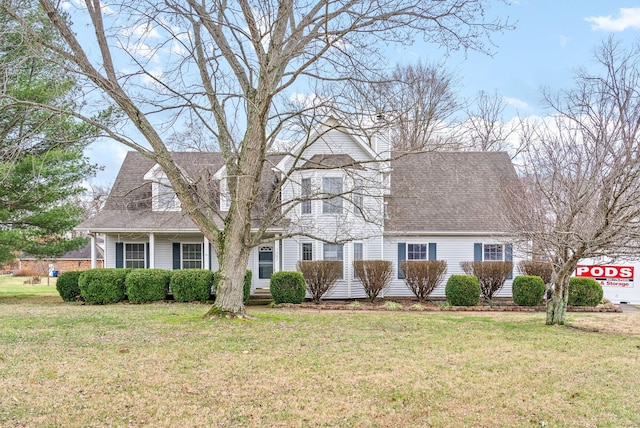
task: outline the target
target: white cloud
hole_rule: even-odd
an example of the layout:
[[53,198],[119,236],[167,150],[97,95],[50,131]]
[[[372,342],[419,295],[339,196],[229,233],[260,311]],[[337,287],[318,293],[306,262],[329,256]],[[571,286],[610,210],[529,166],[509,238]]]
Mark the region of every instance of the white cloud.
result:
[[565,47],[569,44],[570,40],[570,38],[566,36],[562,35],[561,37],[560,35],[560,45],[561,47]]
[[503,97],[503,101],[508,105],[513,107],[517,109],[529,109],[529,104],[524,101],[517,99],[518,98]]
[[583,18],[592,24],[591,29],[594,31],[601,31],[620,32],[629,29],[640,29],[640,7],[636,7],[632,8],[620,8],[619,13],[617,17],[612,17],[611,15],[605,16],[594,16]]

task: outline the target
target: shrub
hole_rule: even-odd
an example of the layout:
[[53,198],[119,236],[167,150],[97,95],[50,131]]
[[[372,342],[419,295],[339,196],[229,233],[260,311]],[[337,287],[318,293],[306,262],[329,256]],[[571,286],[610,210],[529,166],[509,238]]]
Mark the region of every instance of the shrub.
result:
[[81,300],[81,293],[80,288],[78,284],[78,279],[82,272],[83,271],[70,271],[62,273],[58,277],[56,283],[56,288],[61,297],[65,302],[69,302]]
[[512,272],[513,263],[509,261],[478,261],[470,262],[469,261],[459,263],[466,275],[474,276],[478,279],[481,289],[482,296],[485,300],[490,301],[495,293],[499,291],[503,286],[506,280]]
[[551,262],[549,262],[538,260],[523,260],[518,263],[518,268],[519,272],[526,276],[536,276],[540,277],[543,281],[545,285],[552,283],[553,270],[553,266]]
[[214,275],[212,271],[205,269],[187,269],[183,270],[177,270],[173,271],[170,281],[170,286],[174,300],[181,302],[205,301],[210,298],[212,287],[214,283]]
[[324,294],[328,292],[335,284],[338,279],[342,276],[343,266],[341,261],[327,260],[321,261],[299,261],[297,267],[304,277],[308,291],[314,303],[318,304]]
[[[251,289],[252,275],[252,271],[247,269],[244,277],[243,288],[243,302],[245,303],[249,300]],[[213,294],[217,294],[217,287],[218,281],[219,271],[215,272],[213,277],[214,285],[212,288],[213,290]]]
[[543,279],[538,276],[517,276],[513,282],[512,291],[514,303],[521,306],[538,306],[542,301],[545,290],[545,285]]
[[404,281],[407,286],[413,293],[417,297],[420,302],[424,302],[432,291],[440,284],[446,273],[447,265],[445,261],[431,260],[416,260],[406,261],[401,262],[402,271],[404,274]]
[[603,295],[603,290],[601,285],[595,280],[591,278],[570,278],[568,293],[568,305],[577,306],[597,306],[602,301]]
[[172,272],[167,270],[157,269],[137,269],[129,273],[126,278],[125,282],[128,299],[132,302],[137,303],[156,301],[165,299],[168,293],[169,284]]
[[390,285],[392,277],[393,269],[392,263],[390,261],[378,260],[357,260],[353,262],[355,272],[358,278],[361,282],[370,301],[373,302],[379,294],[385,290]]
[[270,292],[276,304],[287,303],[299,304],[304,300],[306,290],[304,277],[300,272],[294,271],[280,271],[272,274],[270,281]]
[[448,280],[445,289],[445,293],[448,303],[453,306],[474,306],[478,304],[480,298],[481,290],[480,285],[477,278],[473,276],[463,275],[452,275]]
[[94,304],[101,304],[116,303],[126,299],[126,290],[125,281],[127,276],[131,269],[113,268],[108,268],[104,269],[93,269],[85,271],[79,276],[78,281],[82,297],[87,303]]

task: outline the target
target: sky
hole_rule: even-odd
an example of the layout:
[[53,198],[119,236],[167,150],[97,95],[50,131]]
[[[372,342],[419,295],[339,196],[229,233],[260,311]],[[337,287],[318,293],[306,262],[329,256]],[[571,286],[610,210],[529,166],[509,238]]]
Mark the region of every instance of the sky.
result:
[[[389,53],[391,62],[409,64],[419,61],[441,63],[459,78],[459,93],[462,98],[471,99],[480,91],[500,94],[510,107],[505,113],[508,119],[517,114],[521,116],[543,116],[546,112],[541,103],[541,88],[545,87],[554,91],[571,87],[574,73],[578,67],[593,68],[593,51],[610,35],[627,47],[640,41],[640,1],[610,0],[513,0],[510,5],[503,5],[498,2],[491,1],[490,17],[508,18],[515,25],[515,29],[493,37],[494,47],[492,56],[476,52],[455,52],[447,54],[438,48],[419,41],[408,47],[395,48]],[[104,167],[89,183],[110,187],[129,148],[117,143],[104,140],[91,144],[86,153],[92,161]]]

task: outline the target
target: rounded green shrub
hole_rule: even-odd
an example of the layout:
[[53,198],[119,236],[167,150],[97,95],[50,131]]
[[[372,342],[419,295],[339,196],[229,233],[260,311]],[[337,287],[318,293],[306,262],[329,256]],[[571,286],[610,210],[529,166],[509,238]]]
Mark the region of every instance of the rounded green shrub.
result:
[[131,269],[113,268],[107,268],[105,269],[93,269],[85,271],[79,276],[78,281],[82,297],[88,304],[103,304],[116,303],[126,299],[126,290],[125,281],[127,276]]
[[272,274],[270,281],[270,291],[275,303],[277,304],[284,303],[289,303],[298,304],[304,301],[306,289],[306,287],[303,275],[297,271],[280,271]]
[[518,276],[513,280],[512,289],[513,300],[516,305],[525,306],[536,306],[540,304],[544,296],[545,286],[543,279],[539,276]]
[[601,285],[595,280],[591,278],[570,278],[568,293],[568,305],[577,306],[597,306],[602,301],[603,295],[603,290]]
[[139,303],[161,300],[165,299],[168,293],[171,271],[159,269],[135,269],[126,278],[125,282],[127,295],[130,302]]
[[[249,299],[251,290],[252,274],[252,270],[246,270],[243,286],[243,302],[247,302]],[[217,281],[218,272],[214,272],[214,282],[215,286],[212,288],[215,290],[215,294],[217,294],[217,289],[218,279]]]
[[478,304],[480,298],[481,290],[479,282],[475,276],[461,275],[452,275],[448,280],[446,284],[445,291],[446,298],[448,303],[453,306],[474,306]]
[[60,274],[57,279],[56,284],[56,288],[61,297],[65,302],[69,302],[81,300],[81,293],[80,288],[78,284],[78,280],[79,276],[84,272],[80,271],[68,271]]
[[173,271],[170,282],[170,286],[174,300],[181,302],[201,301],[205,301],[210,298],[212,287],[214,283],[213,272],[205,269],[188,269]]

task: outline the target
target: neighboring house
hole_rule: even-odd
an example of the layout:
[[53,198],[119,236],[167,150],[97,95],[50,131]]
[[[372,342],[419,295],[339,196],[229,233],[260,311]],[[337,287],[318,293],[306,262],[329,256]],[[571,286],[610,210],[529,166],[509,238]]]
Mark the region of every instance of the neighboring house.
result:
[[[1,272],[8,272],[15,273],[20,271],[31,272],[35,274],[46,275],[50,270],[54,270],[60,273],[70,271],[83,271],[92,268],[92,248],[96,250],[95,257],[95,261],[96,267],[103,268],[103,254],[102,241],[98,240],[94,246],[90,243],[79,250],[69,252],[60,257],[55,259],[47,258],[38,258],[27,255],[22,255],[18,257],[10,264],[0,268]],[[52,265],[53,269],[49,269]]]
[[[295,270],[299,260],[343,260],[343,276],[326,298],[358,298],[366,295],[352,268],[353,261],[359,259],[385,259],[394,264],[394,278],[386,296],[411,296],[398,267],[402,260],[434,259],[445,260],[448,265],[447,276],[462,273],[459,262],[478,260],[513,260],[514,256],[509,238],[504,232],[504,217],[500,208],[505,187],[517,179],[508,154],[500,152],[431,152],[415,154],[391,153],[388,141],[380,134],[368,140],[341,127],[330,118],[316,132],[285,155],[268,157],[269,168],[263,173],[261,195],[255,209],[253,227],[260,227],[259,217],[265,208],[261,203],[274,194],[275,184],[287,178],[279,193],[284,218],[266,231],[271,242],[252,249],[248,268],[254,271],[252,289],[267,288],[272,271]],[[93,236],[105,235],[105,267],[182,269],[191,268],[217,269],[218,264],[211,245],[183,211],[164,174],[154,162],[136,152],[129,152],[126,157],[103,210],[96,217],[84,222],[76,228]],[[180,153],[171,155],[196,189],[200,200],[225,212],[229,207],[225,170],[221,153]],[[498,295],[511,296],[511,280]],[[444,282],[432,295],[444,295]]]

